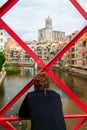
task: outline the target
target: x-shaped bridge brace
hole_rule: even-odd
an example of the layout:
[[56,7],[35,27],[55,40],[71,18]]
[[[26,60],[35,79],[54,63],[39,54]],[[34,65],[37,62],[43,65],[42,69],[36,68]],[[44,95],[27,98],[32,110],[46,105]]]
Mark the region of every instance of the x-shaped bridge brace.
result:
[[[76,37],[71,40],[59,53],[50,61],[46,64],[28,47],[15,32],[1,19],[1,17],[7,13],[7,11],[11,9],[19,0],[9,0],[4,4],[0,8],[0,26],[2,26],[3,30],[4,28],[6,32],[21,46],[35,61],[38,65],[42,68],[39,73],[44,71],[48,73],[48,74],[55,82],[74,102],[86,113],[87,113],[87,106],[72,92],[65,83],[63,83],[57,75],[56,76],[52,70],[50,70],[50,69],[55,62],[59,60],[64,53],[70,49],[70,47],[76,43],[84,34],[85,33],[87,32],[87,26],[86,26],[80,31]],[[3,116],[17,101],[33,84],[33,80],[32,80],[28,82],[24,88],[23,86],[23,89],[18,92],[7,104],[0,109],[0,125],[6,129],[7,130],[17,130],[8,122],[13,120],[15,120],[13,121],[18,120],[22,120],[17,117],[5,117]],[[81,115],[77,114],[79,115],[65,115],[65,118],[82,118],[74,128],[71,129],[74,130],[79,129],[79,128],[87,119],[87,114],[79,114]],[[73,3],[77,1],[75,0],[69,0]],[[86,17],[87,19],[87,16]]]

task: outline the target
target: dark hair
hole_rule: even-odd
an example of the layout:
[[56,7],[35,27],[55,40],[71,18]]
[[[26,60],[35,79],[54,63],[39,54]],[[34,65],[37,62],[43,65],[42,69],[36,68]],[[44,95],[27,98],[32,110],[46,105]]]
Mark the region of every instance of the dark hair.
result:
[[35,89],[36,90],[43,90],[49,88],[50,79],[47,73],[45,72],[41,72],[43,73],[40,73],[34,77],[33,81]]

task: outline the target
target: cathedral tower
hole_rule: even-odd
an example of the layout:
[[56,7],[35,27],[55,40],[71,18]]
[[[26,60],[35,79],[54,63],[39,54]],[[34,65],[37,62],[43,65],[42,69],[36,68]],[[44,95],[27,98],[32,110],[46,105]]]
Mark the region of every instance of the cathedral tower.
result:
[[45,21],[45,28],[48,29],[52,29],[52,20],[48,15],[48,17]]
[[52,20],[48,15],[48,17],[45,21],[45,28],[39,29],[38,32],[38,40],[40,43],[44,43],[50,41],[51,43],[52,39]]

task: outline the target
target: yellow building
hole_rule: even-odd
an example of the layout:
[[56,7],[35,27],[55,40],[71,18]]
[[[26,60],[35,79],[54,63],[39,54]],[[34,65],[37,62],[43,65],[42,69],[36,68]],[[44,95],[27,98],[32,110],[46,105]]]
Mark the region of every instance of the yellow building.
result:
[[[85,33],[72,47],[69,51],[69,56],[70,54],[69,59],[69,66],[82,68],[83,69],[87,69],[87,33]],[[78,33],[79,32],[75,32],[74,34],[73,32],[72,38],[74,38]]]
[[17,60],[22,59],[23,55],[22,54],[23,49],[18,45],[18,43],[11,38],[8,38],[6,44],[5,42],[4,51],[6,60]]

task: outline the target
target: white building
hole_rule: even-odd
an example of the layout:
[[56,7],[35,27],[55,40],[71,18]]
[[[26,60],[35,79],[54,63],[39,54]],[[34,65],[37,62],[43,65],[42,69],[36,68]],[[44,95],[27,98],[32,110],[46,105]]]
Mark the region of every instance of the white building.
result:
[[[33,61],[33,59],[25,50],[24,53],[24,61]],[[26,43],[29,48],[34,52],[35,48],[34,49],[34,45]]]
[[0,51],[3,51],[4,49],[4,32],[1,26],[0,27]]
[[65,32],[60,31],[56,31],[56,29],[54,32],[52,25],[52,20],[48,15],[48,17],[45,21],[45,28],[39,29],[38,32],[38,42],[40,43],[44,43],[50,41],[48,42],[53,42],[64,43],[65,39]]
[[39,42],[44,43],[42,42],[52,41],[52,19],[50,19],[49,15],[48,17],[45,21],[45,28],[43,28],[38,30],[38,40]]

